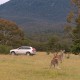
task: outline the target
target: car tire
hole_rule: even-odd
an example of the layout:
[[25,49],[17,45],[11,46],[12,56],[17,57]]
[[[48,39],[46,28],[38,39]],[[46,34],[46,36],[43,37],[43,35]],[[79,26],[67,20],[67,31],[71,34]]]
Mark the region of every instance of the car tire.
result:
[[15,55],[16,54],[13,50],[11,53],[11,55]]
[[30,52],[27,52],[26,55],[30,56],[31,55]]

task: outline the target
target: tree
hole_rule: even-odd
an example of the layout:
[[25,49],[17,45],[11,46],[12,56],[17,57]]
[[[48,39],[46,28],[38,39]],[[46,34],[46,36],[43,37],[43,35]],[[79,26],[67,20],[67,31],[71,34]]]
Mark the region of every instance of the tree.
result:
[[73,40],[72,51],[73,53],[78,54],[80,53],[80,25],[76,25],[78,26],[73,30]]
[[61,46],[59,42],[59,37],[57,36],[53,36],[52,39],[51,37],[47,43],[46,48],[47,53],[52,52],[52,53],[55,52],[59,51],[61,48]]
[[71,0],[71,10],[67,17],[67,22],[76,24],[75,21],[80,15],[80,0]]
[[[70,13],[70,15],[69,15],[67,20],[69,23],[73,23],[74,22],[75,23],[75,28],[73,29],[73,31],[72,31],[72,40],[73,40],[72,51],[73,53],[78,54],[80,53],[80,0],[71,0],[72,6],[74,7],[72,9],[73,14]],[[73,14],[75,14],[73,15]]]
[[4,19],[0,19],[0,43],[5,45],[14,46],[18,46],[22,44],[22,40],[24,39],[24,34],[22,30],[18,27],[19,26],[14,23],[10,21]]

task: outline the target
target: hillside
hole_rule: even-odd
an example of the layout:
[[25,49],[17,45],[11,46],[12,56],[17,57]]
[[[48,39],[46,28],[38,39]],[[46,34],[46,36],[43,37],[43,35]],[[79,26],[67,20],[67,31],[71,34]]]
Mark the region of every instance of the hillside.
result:
[[11,20],[15,22],[23,28],[27,34],[34,34],[38,33],[36,34],[47,33],[51,33],[62,32],[63,30],[64,23],[66,22],[66,17],[70,9],[70,7],[69,3],[70,5],[69,1],[71,0],[10,0],[10,1],[0,6],[0,16],[1,18],[5,18],[9,20]]

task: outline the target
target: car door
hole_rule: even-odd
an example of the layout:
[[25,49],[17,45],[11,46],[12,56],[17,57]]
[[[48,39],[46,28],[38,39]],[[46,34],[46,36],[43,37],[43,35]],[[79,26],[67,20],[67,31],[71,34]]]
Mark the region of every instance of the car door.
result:
[[18,54],[25,54],[25,49],[23,47],[19,47],[21,48],[18,48],[17,53]]

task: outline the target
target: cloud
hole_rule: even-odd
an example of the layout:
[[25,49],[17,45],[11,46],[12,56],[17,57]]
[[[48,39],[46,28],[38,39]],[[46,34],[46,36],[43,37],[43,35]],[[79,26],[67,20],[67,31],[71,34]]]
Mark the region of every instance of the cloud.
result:
[[0,5],[5,3],[11,0],[0,0]]

